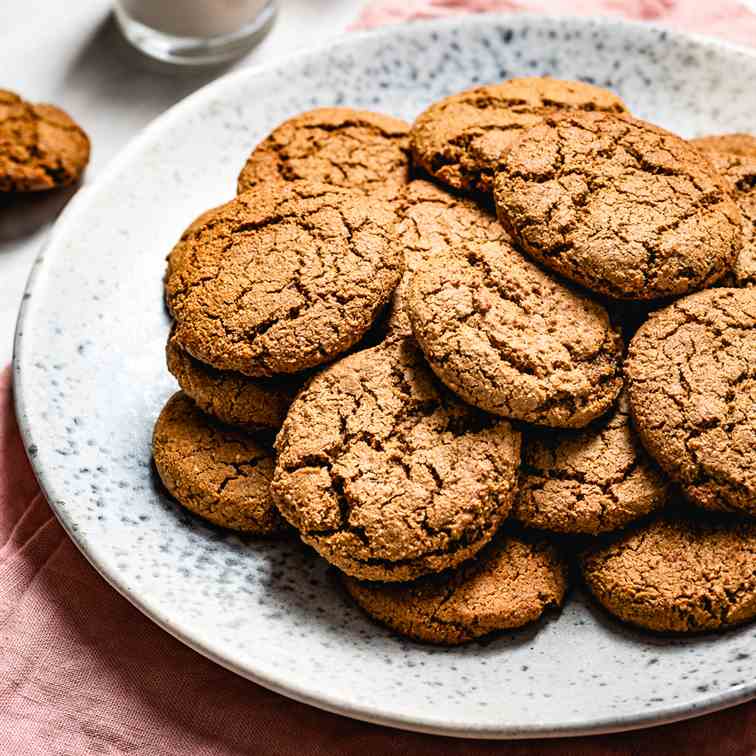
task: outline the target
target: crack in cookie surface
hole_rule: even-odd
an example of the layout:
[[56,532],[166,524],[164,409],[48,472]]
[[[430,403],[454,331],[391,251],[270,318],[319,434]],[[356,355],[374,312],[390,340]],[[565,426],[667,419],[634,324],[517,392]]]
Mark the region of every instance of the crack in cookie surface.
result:
[[672,478],[681,483],[687,496],[696,503],[707,508],[736,510],[756,514],[756,288],[741,289],[719,288],[691,295],[652,315],[632,339],[625,368],[633,417],[645,446]]
[[394,233],[396,216],[390,203],[334,187],[306,182],[293,182],[271,188],[260,188],[244,194],[190,226],[169,257],[165,296],[176,321],[175,339],[179,345],[199,360],[223,370],[233,370],[255,377],[297,372],[326,362],[355,344],[367,331],[400,278],[402,264]]
[[480,549],[491,537],[511,507],[519,455],[520,434],[505,421],[499,421],[461,403],[437,383],[411,339],[406,339],[355,353],[318,374],[294,402],[277,440],[278,460],[273,490],[283,514],[324,557],[349,574],[369,580],[405,580],[457,564]]
[[499,216],[524,250],[549,268],[594,291],[617,299],[653,299],[703,288],[719,280],[732,265],[742,245],[741,216],[720,175],[700,153],[683,140],[655,126],[629,117],[602,113],[585,113],[551,117],[524,134],[508,153],[496,180],[495,197]]

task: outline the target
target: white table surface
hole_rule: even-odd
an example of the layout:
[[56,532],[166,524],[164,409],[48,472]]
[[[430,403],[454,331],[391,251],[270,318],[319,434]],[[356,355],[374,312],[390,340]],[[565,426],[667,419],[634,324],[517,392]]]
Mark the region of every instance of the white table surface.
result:
[[[322,43],[339,34],[357,17],[366,0],[280,0],[279,15],[270,33],[258,47],[240,61],[222,68],[182,71],[149,61],[131,48],[122,39],[111,14],[109,0],[68,0],[59,3],[48,0],[1,0],[0,5],[0,88],[12,89],[31,101],[48,101],[63,107],[86,129],[92,141],[92,158],[84,181],[89,184],[120,149],[149,122],[180,99],[231,69],[279,59],[297,50]],[[16,315],[29,270],[48,229],[71,193],[56,192],[17,199],[0,198],[0,368],[10,359]]]

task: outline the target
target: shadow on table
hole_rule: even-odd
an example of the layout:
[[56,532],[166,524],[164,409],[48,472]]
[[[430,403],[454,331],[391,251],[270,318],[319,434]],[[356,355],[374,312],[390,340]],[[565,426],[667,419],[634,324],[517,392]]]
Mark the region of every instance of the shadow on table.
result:
[[73,186],[64,189],[16,194],[0,194],[0,256],[3,252],[5,244],[23,239],[31,235],[43,226],[55,220],[71,198],[76,193],[78,186]]

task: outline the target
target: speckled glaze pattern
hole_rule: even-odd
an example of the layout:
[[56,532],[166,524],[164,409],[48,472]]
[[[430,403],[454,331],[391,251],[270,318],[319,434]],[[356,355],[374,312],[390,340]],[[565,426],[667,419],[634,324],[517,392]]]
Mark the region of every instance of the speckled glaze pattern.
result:
[[59,220],[34,269],[18,325],[15,360],[17,409],[30,458],[57,515],[94,566],[119,590],[159,624],[196,649],[241,674],[282,693],[346,715],[412,729],[470,737],[552,736],[630,728],[686,717],[745,700],[755,693],[756,626],[748,626],[720,635],[680,641],[645,635],[620,626],[573,592],[561,616],[531,628],[452,650],[426,647],[399,639],[371,622],[340,593],[324,562],[298,544],[245,540],[202,524],[164,497],[150,463],[150,438],[155,417],[175,386],[164,366],[163,351],[169,326],[161,298],[164,257],[186,225],[202,210],[234,197],[236,175],[253,145],[281,120],[314,106],[346,105],[383,111],[410,120],[433,100],[475,84],[516,76],[549,74],[613,87],[636,114],[688,136],[754,128],[756,57],[737,49],[622,22],[480,16],[467,19],[411,25],[355,36],[272,67],[242,71],[206,87],[164,115],[135,140],[94,185],[81,191]]

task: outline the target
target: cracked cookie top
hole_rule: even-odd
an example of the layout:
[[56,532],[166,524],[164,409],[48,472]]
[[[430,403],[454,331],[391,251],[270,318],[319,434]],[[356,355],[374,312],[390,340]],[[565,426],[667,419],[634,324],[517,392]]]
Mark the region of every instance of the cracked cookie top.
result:
[[619,113],[627,111],[622,100],[607,90],[581,82],[532,77],[513,79],[497,84],[481,86],[453,95],[433,104],[415,120],[410,135],[413,156],[418,165],[443,182],[458,189],[491,192],[494,176],[503,156],[522,131],[540,122],[545,115],[558,111],[605,111]]
[[455,252],[424,261],[412,277],[406,304],[413,332],[433,370],[449,388],[470,403],[492,413],[552,427],[581,427],[609,409],[622,387],[621,363],[623,344],[604,307],[583,294],[559,282],[523,257],[504,238],[460,248]]
[[253,189],[206,216],[205,223],[191,225],[169,256],[165,297],[176,320],[175,341],[196,358],[221,370],[233,370],[255,377],[297,372],[331,360],[362,339],[398,281],[402,271],[401,254],[395,239],[395,213],[390,203],[337,188],[304,181]]
[[615,530],[663,506],[667,495],[667,482],[647,456],[631,426],[627,399],[622,393],[614,410],[583,429],[558,432],[527,427],[523,434],[523,463],[518,491],[512,513],[513,517],[529,526],[556,532],[594,534]]
[[0,89],[0,192],[24,192],[45,190],[72,184],[80,178],[89,160],[90,142],[84,131],[63,111],[53,105],[28,103],[12,92]]
[[636,426],[647,449],[673,479],[680,482],[688,498],[706,508],[736,510],[756,514],[756,288],[735,289],[717,288],[689,296],[654,314],[641,327],[631,341],[625,369],[628,381],[628,393]]
[[582,570],[585,581],[597,600],[610,612],[622,620],[644,628],[662,632],[701,632],[738,624],[756,616],[756,525],[730,519],[709,521],[679,515],[661,518],[651,523],[624,533],[607,545],[603,544],[582,555]]
[[366,580],[403,581],[451,567],[474,555],[493,535],[511,508],[520,451],[520,435],[510,424],[463,404],[437,382],[411,338],[360,351],[326,368],[309,383],[293,403],[275,444],[279,455],[272,489],[283,515],[322,556],[348,574]]
[[201,412],[186,394],[178,392],[168,400],[155,425],[153,440],[153,458],[160,477],[169,493],[187,509],[217,525],[242,532],[265,534],[284,532],[289,529],[278,513],[271,496],[270,485],[274,468],[274,455],[270,449],[243,432],[220,424]]
[[756,138],[745,135],[725,135],[720,137],[703,138],[692,140],[691,144],[704,151],[710,161],[726,180],[741,213],[742,223],[743,244],[732,269],[723,280],[724,285],[738,286],[756,286]]
[[233,371],[218,370],[195,359],[177,344],[172,334],[166,346],[166,359],[168,370],[176,379],[182,390],[206,413],[227,424],[238,426],[248,430],[279,429],[291,403],[304,382],[304,376],[282,376],[254,379]]
[[298,115],[282,123],[251,153],[238,178],[238,193],[273,182],[305,179],[367,192],[390,192],[409,181],[409,124],[395,118],[376,113],[345,108],[320,108]]
[[547,608],[561,606],[567,587],[567,566],[555,548],[546,541],[501,534],[480,553],[477,559],[462,565],[452,572],[426,577],[407,584],[383,584],[362,582],[344,576],[344,585],[357,604],[368,614],[401,634],[417,640],[444,645],[457,645],[499,630],[516,628],[535,621]]
[[618,299],[655,299],[705,288],[721,278],[732,265],[742,245],[741,215],[720,174],[690,144],[665,130],[633,118],[605,113],[581,113],[551,117],[523,134],[507,154],[495,183],[495,200],[500,217],[523,249],[550,269],[594,291]]

